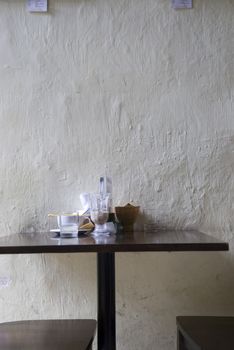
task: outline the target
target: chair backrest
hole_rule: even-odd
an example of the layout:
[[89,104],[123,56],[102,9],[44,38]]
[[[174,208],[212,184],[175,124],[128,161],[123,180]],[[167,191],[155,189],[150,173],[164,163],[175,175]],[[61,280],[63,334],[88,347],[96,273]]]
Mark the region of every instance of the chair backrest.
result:
[[23,321],[4,323],[0,324],[0,341],[1,349],[14,350],[91,350],[92,345],[96,330],[96,320],[37,320],[35,321]]
[[176,318],[178,335],[177,340],[177,344],[178,350],[234,350],[234,317],[227,317],[205,316],[180,316]]

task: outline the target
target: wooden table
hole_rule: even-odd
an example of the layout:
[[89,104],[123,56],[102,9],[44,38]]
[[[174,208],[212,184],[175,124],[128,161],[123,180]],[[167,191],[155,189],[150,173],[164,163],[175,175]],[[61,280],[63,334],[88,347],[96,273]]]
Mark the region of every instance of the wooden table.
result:
[[97,260],[98,322],[98,350],[116,350],[116,326],[115,303],[115,252],[159,252],[200,251],[227,251],[229,248],[227,243],[219,241],[207,235],[197,231],[161,231],[156,233],[144,233],[126,234],[95,239],[93,236],[85,236],[75,239],[54,239],[52,233],[27,233],[15,234],[0,238],[0,254],[25,254],[48,253],[80,253],[84,252],[88,253],[93,252],[97,253]]

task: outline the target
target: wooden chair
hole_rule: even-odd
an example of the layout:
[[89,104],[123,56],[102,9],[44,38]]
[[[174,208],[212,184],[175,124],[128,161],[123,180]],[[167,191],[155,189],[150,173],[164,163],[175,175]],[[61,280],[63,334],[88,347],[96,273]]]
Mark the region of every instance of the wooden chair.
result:
[[234,350],[234,317],[227,317],[205,316],[180,316],[176,318],[177,324],[177,349],[180,350]]
[[91,350],[96,328],[96,320],[36,320],[34,321],[23,321],[4,323],[0,324],[0,349],[7,350]]

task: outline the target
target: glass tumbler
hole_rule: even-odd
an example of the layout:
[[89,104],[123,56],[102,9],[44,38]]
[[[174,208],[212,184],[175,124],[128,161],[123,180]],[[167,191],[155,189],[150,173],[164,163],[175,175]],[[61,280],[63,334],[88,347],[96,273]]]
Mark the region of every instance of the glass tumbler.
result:
[[102,235],[104,234],[109,235],[109,233],[105,225],[108,219],[109,213],[110,199],[110,195],[108,194],[90,194],[90,209],[91,219],[95,225],[95,230],[91,233],[96,236]]
[[78,236],[78,235],[79,215],[77,213],[69,214],[65,214],[65,213],[58,216],[58,223],[60,230],[60,237],[65,238],[74,238]]

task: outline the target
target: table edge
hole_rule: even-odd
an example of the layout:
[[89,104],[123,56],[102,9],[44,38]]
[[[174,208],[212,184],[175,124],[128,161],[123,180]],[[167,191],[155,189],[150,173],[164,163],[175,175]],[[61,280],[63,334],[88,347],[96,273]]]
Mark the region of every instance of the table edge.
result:
[[53,246],[16,246],[0,247],[0,255],[7,254],[29,254],[52,253],[101,253],[114,252],[118,253],[125,252],[187,252],[218,251],[229,251],[229,244],[225,242],[209,243],[180,243],[179,244],[167,243],[163,244],[163,243],[151,245],[152,244],[142,244],[139,246],[135,245],[123,245],[125,246],[111,244],[105,245],[106,244],[95,246],[81,245],[73,246],[75,245]]

